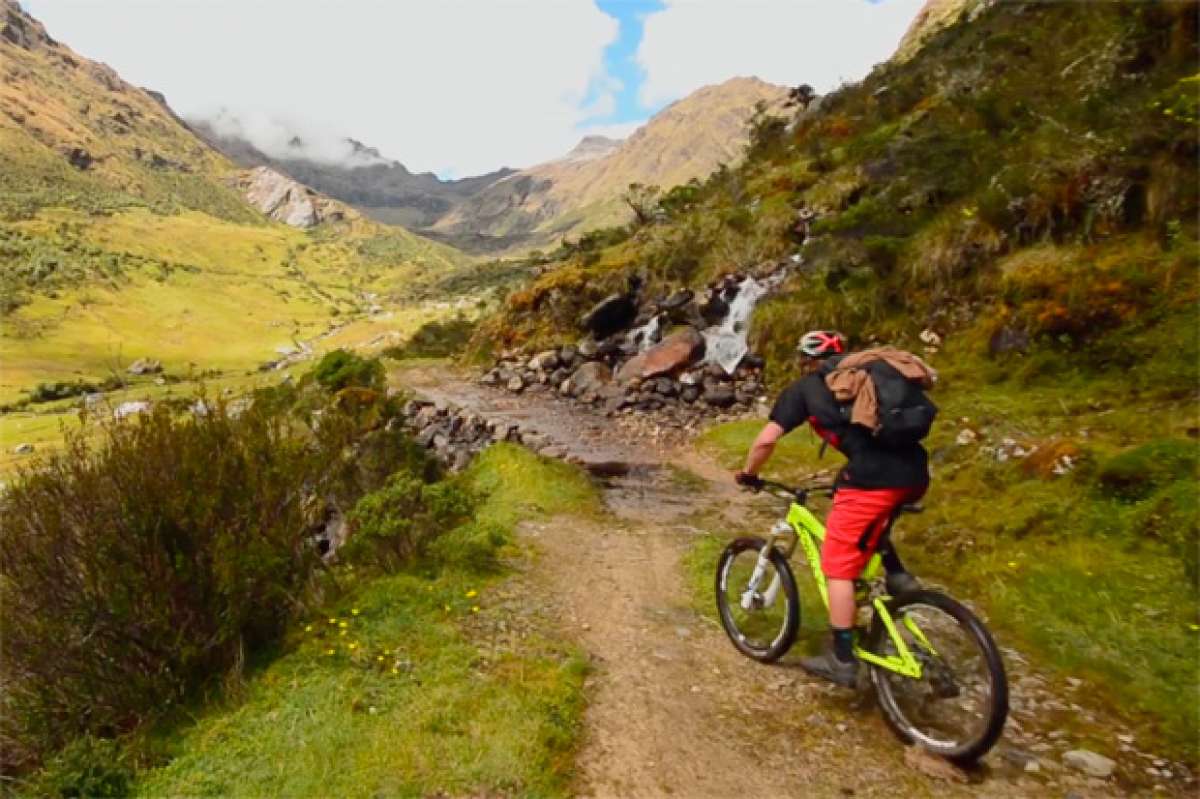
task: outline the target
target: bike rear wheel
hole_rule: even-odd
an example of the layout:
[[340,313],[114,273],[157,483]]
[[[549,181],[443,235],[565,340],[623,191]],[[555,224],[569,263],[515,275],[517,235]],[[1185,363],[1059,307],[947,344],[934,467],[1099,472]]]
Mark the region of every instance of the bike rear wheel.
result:
[[758,538],[742,538],[729,543],[718,561],[715,584],[717,607],[723,628],[736,648],[746,656],[764,663],[775,661],[789,650],[796,638],[800,619],[800,603],[795,579],[785,556],[773,547],[768,554],[767,565],[755,585],[751,585],[760,554],[768,542]]
[[[1008,714],[1008,684],[1002,660],[990,633],[971,611],[951,597],[934,591],[916,591],[893,600],[888,607],[898,634],[923,667],[921,679],[914,679],[872,664],[871,676],[885,720],[900,738],[961,765],[971,765],[990,750],[1001,733]],[[897,646],[877,613],[868,636],[867,649],[878,656],[897,655]],[[925,641],[910,628],[910,623],[919,630]]]

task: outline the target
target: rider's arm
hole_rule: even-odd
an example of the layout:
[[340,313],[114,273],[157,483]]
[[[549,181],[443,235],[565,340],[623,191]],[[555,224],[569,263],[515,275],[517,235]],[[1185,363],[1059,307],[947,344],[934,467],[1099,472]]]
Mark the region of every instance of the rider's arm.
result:
[[778,440],[785,434],[784,428],[774,421],[770,421],[762,429],[753,443],[747,455],[746,463],[743,472],[755,476],[770,457]]

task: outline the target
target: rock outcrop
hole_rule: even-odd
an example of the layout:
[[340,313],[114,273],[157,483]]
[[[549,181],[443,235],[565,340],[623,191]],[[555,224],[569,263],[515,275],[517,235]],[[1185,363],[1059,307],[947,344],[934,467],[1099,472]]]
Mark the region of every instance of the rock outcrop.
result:
[[239,174],[234,183],[247,202],[272,219],[294,227],[309,228],[325,222],[345,220],[353,213],[343,204],[321,195],[312,189],[264,165]]

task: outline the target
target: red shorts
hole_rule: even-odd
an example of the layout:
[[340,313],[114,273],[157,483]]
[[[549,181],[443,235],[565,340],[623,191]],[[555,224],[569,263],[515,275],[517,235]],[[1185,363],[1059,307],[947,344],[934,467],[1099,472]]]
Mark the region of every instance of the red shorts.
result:
[[837,490],[826,524],[825,538],[821,550],[821,568],[827,578],[844,579],[857,579],[874,553],[893,513],[899,505],[919,500],[925,493],[926,485],[908,488],[865,489],[842,487]]

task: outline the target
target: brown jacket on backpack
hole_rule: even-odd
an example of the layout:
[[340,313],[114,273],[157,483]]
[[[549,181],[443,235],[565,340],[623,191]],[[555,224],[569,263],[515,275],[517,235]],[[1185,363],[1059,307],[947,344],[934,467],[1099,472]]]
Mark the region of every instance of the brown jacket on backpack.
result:
[[865,366],[882,359],[906,378],[919,383],[926,390],[937,381],[937,373],[919,357],[911,353],[887,347],[863,351],[847,356],[825,377],[826,384],[838,402],[853,402],[851,410],[851,422],[866,427],[874,432],[879,429],[878,404],[874,383]]

